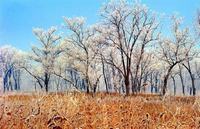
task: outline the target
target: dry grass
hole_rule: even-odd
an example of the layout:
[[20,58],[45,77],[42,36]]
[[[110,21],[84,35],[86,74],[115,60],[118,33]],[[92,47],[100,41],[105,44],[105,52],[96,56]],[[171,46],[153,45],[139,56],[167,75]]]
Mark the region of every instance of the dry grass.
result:
[[188,97],[165,97],[164,99],[159,96],[155,95],[142,95],[132,96],[126,97],[115,94],[108,95],[104,94],[98,94],[94,96],[78,93],[67,93],[63,94],[50,94],[46,95],[42,94],[37,94],[29,95],[31,94],[11,95],[4,95],[0,97],[0,129],[24,129],[28,128],[33,129],[47,129],[45,128],[54,129],[73,129],[77,128],[88,129],[135,129],[194,129],[200,128],[200,98]]

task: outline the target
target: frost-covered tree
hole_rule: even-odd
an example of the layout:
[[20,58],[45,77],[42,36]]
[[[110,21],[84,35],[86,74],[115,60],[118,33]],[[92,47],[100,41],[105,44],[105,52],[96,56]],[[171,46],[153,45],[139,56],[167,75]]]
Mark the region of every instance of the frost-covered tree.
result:
[[188,28],[185,28],[181,29],[181,18],[177,18],[173,16],[172,21],[173,21],[172,28],[172,37],[168,38],[162,38],[160,41],[160,59],[164,61],[166,64],[166,73],[164,76],[162,91],[162,94],[165,95],[167,88],[167,83],[170,76],[173,70],[177,65],[182,63],[188,59],[188,55],[190,51],[193,46],[193,43],[190,37],[190,34]]
[[85,24],[85,19],[81,17],[70,18],[64,17],[64,20],[66,24],[66,26],[65,26],[70,34],[69,36],[65,38],[66,53],[66,57],[70,57],[70,65],[71,69],[77,70],[77,71],[82,77],[85,81],[86,82],[82,84],[86,86],[86,91],[88,94],[92,88],[94,92],[95,90],[96,92],[96,88],[99,82],[99,78],[101,77],[101,67],[102,66],[98,65],[98,61],[96,57],[98,49],[96,49],[95,37],[94,36],[94,31],[91,27],[87,27]]
[[22,55],[23,55],[22,51],[18,50],[15,48],[11,46],[3,46],[1,47],[0,48],[0,75],[2,78],[2,84],[4,93],[7,89],[7,91],[20,90],[20,84],[21,68],[20,66],[23,60],[22,59]]
[[50,79],[54,71],[55,67],[54,67],[56,59],[57,59],[63,50],[62,47],[61,43],[59,42],[61,38],[60,36],[55,34],[56,33],[56,29],[55,27],[51,27],[51,28],[45,31],[45,30],[38,28],[33,29],[33,32],[39,42],[40,47],[39,45],[38,47],[34,46],[32,48],[32,52],[29,56],[30,62],[28,63],[30,64],[23,68],[37,81],[37,82],[41,88],[44,88],[47,93],[49,91]]
[[[124,82],[126,89],[127,96],[130,92],[130,77],[132,72],[131,67],[132,63],[136,63],[136,69],[134,73],[134,80],[132,86],[132,91],[136,93],[137,81],[140,67],[140,63],[143,57],[144,52],[147,45],[148,44],[157,39],[157,32],[158,24],[155,17],[151,12],[151,11],[144,6],[139,3],[129,4],[128,2],[121,0],[115,0],[117,1],[112,1],[105,5],[102,9],[101,15],[103,18],[103,24],[104,30],[103,35],[105,35],[107,40],[107,43],[114,49],[115,49],[116,56],[113,56],[117,58],[118,58],[118,62],[121,63],[120,67],[116,65],[111,61],[110,59],[109,64],[111,64],[117,68],[123,76]],[[139,50],[140,48],[140,54],[138,58],[138,60],[133,60],[133,54],[136,48],[137,45]]]

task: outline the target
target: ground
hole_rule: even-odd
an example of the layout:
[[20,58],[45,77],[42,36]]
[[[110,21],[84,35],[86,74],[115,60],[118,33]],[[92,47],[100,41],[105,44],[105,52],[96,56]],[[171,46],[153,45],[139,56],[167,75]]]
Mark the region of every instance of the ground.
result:
[[86,129],[133,129],[177,129],[195,129],[200,128],[200,97],[163,97],[156,95],[144,95],[129,96],[127,97],[115,94],[106,94],[100,93],[96,95],[89,95],[82,93],[64,93],[54,94],[56,93],[46,94],[39,93],[37,94],[14,94],[4,95],[0,97],[0,129],[28,129],[26,128],[35,129],[73,129],[77,128]]

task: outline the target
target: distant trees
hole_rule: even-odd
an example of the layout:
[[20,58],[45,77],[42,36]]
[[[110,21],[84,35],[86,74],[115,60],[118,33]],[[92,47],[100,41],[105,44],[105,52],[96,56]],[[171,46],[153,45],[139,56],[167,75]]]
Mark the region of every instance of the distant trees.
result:
[[[38,44],[32,47],[32,52],[24,53],[10,47],[0,48],[0,74],[3,73],[3,78],[4,90],[20,89],[20,83],[21,71],[28,73],[36,84],[35,87],[40,86],[41,89],[49,92],[51,86],[57,91],[63,91],[66,89],[80,90],[89,93],[95,93],[99,91],[114,92],[121,93],[126,95],[148,92],[165,95],[168,88],[174,91],[174,95],[178,93],[178,89],[182,89],[183,95],[186,95],[189,87],[192,95],[196,94],[197,85],[195,85],[198,81],[194,80],[200,77],[198,58],[199,50],[197,46],[200,34],[200,13],[197,14],[197,20],[195,28],[197,33],[191,35],[191,28],[181,26],[181,19],[173,16],[172,21],[171,33],[168,37],[162,32],[159,21],[158,16],[145,6],[138,2],[130,3],[124,0],[114,0],[104,5],[100,11],[101,18],[99,22],[93,25],[88,25],[83,17],[76,17],[72,18],[64,17],[64,24],[61,29],[65,31],[63,36],[58,35],[56,27],[52,27],[47,30],[37,28],[32,30],[38,40]],[[168,87],[168,84],[174,85]],[[185,82],[189,82],[187,85]]]
[[20,90],[20,81],[21,71],[20,66],[21,60],[20,60],[22,53],[16,49],[10,46],[3,46],[1,47],[0,48],[0,75],[2,76],[3,82],[3,89],[4,93],[6,91]]

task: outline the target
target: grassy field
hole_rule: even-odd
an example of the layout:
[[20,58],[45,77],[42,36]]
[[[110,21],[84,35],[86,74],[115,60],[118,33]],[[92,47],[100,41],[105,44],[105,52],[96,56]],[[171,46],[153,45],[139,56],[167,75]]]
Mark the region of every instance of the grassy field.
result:
[[196,97],[162,97],[155,95],[144,95],[130,96],[126,97],[115,94],[106,94],[100,93],[94,96],[81,93],[43,94],[39,93],[37,94],[16,94],[4,95],[0,97],[0,129],[49,129],[73,129],[77,128],[86,129],[157,129],[196,129],[200,128],[200,98]]

